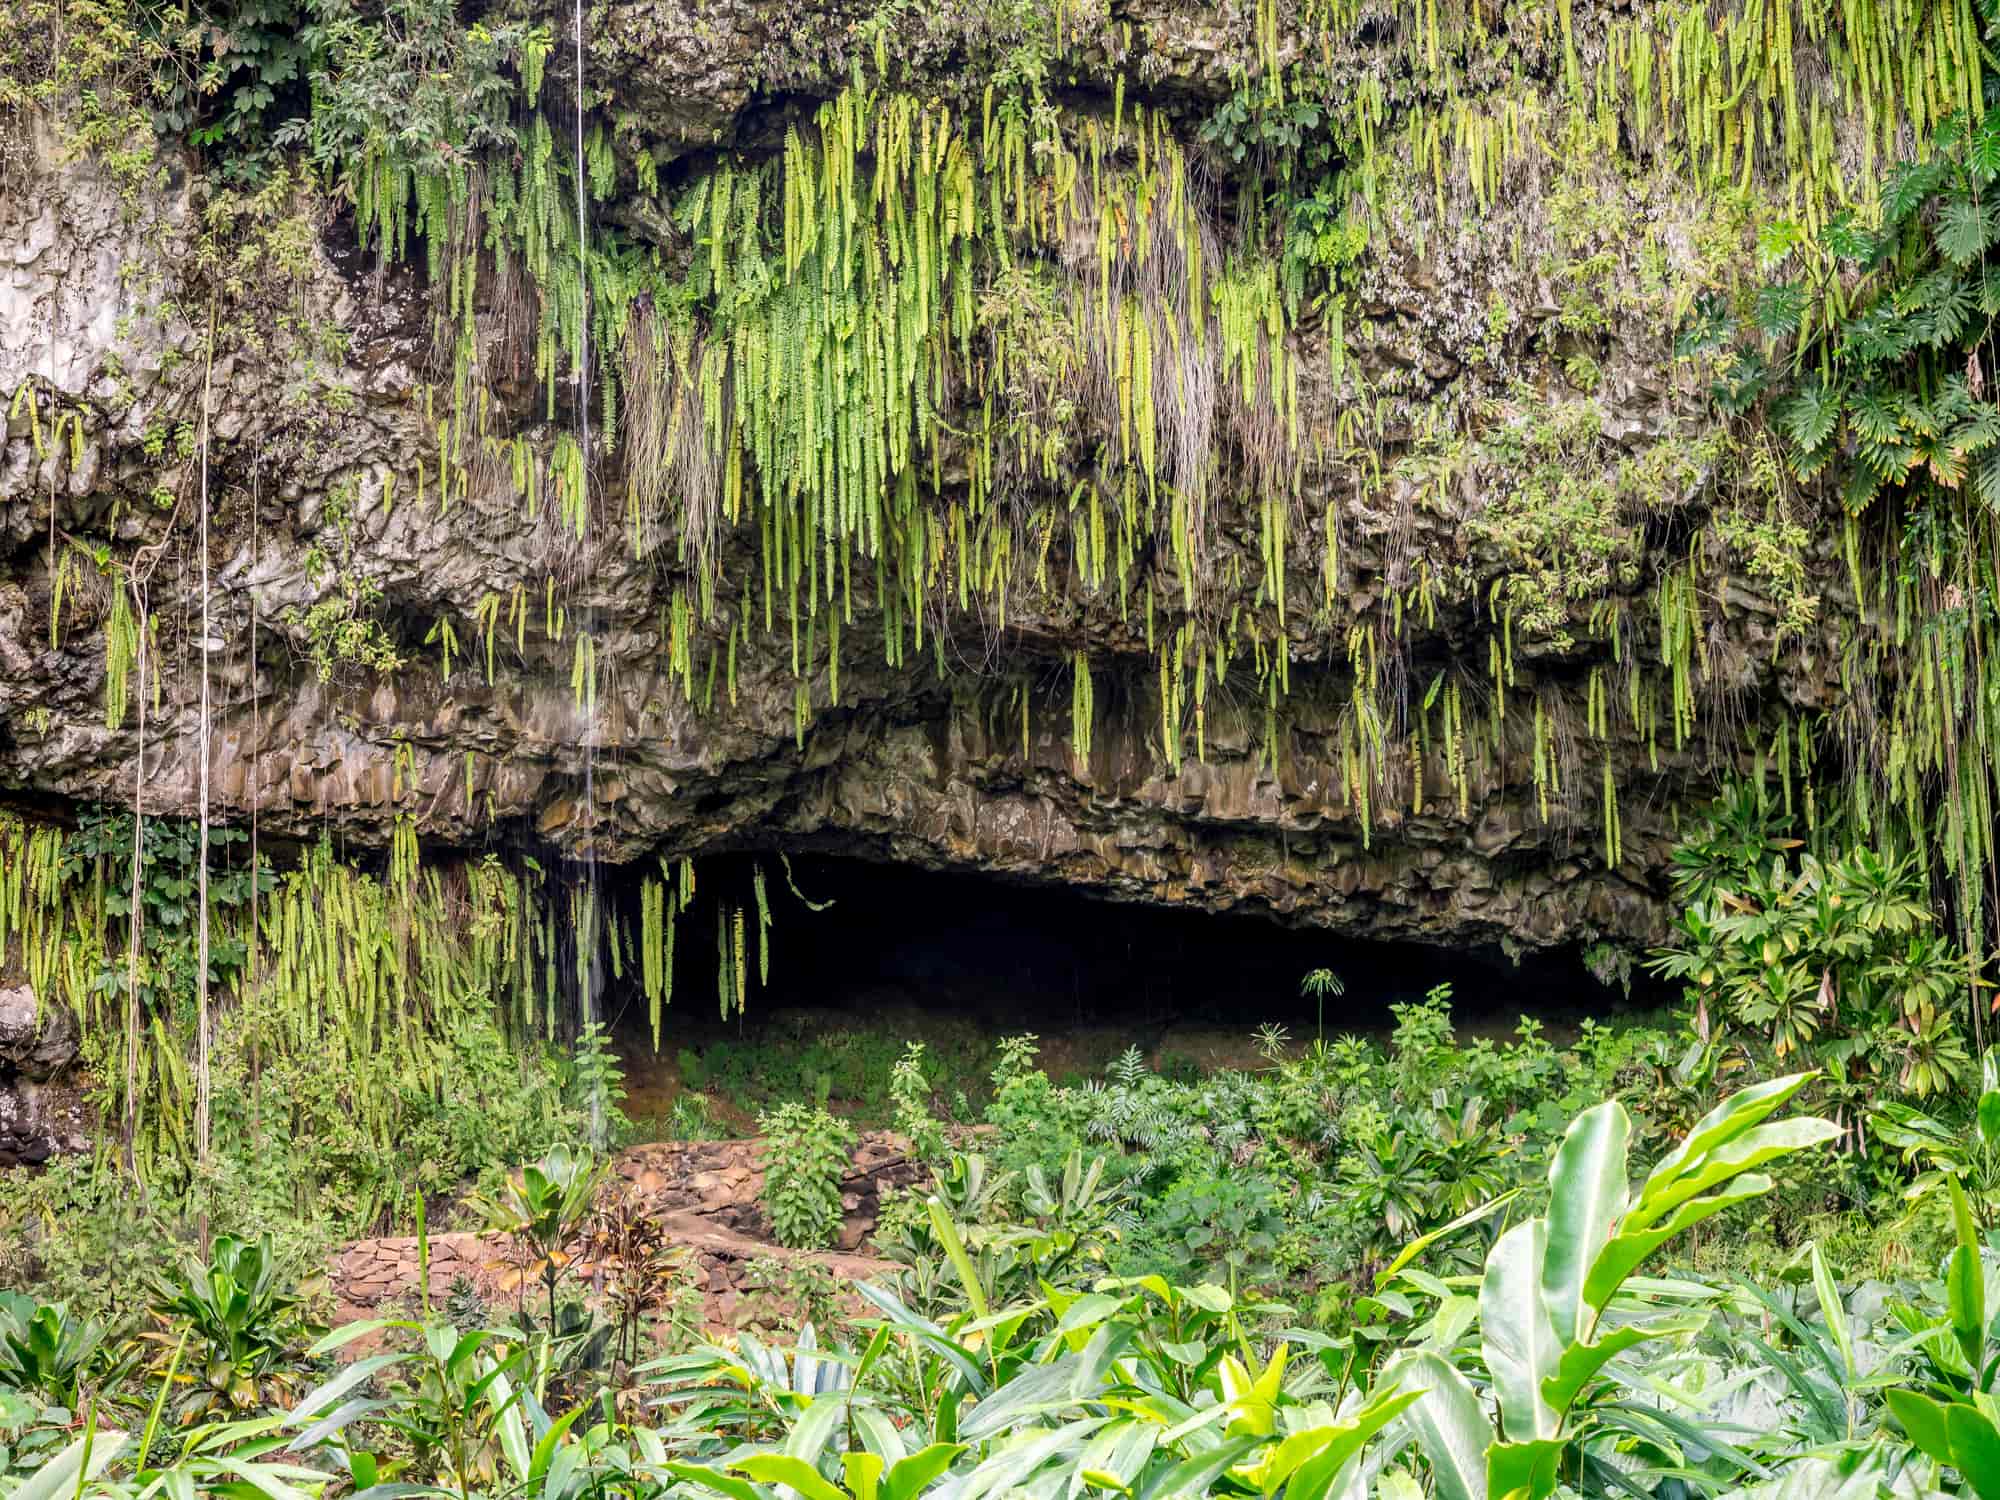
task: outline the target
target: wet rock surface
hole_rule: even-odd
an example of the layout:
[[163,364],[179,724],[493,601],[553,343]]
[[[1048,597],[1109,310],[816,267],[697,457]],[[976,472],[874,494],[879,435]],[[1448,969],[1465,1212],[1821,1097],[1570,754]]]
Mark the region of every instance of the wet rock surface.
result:
[[23,984],[0,988],[0,1167],[42,1164],[58,1153],[83,1151],[89,1148],[86,1107],[76,1088],[58,1080],[76,1059],[80,1045],[75,1022],[61,1007],[40,1008],[33,988]]
[[[115,183],[44,136],[34,143],[31,190],[0,195],[0,394],[32,382],[78,425],[34,442],[26,413],[12,414],[0,463],[0,790],[42,808],[105,802],[191,815],[196,801],[200,658],[214,669],[213,784],[221,818],[258,821],[264,837],[383,849],[401,817],[435,850],[519,845],[621,861],[757,849],[807,850],[994,874],[1160,905],[1255,912],[1352,936],[1528,948],[1663,935],[1674,811],[1744,753],[1733,731],[1771,705],[1824,703],[1836,654],[1775,659],[1769,603],[1746,591],[1710,623],[1708,692],[1731,705],[1728,744],[1623,735],[1587,758],[1567,749],[1557,807],[1544,807],[1529,716],[1506,720],[1497,764],[1454,791],[1439,746],[1394,755],[1422,763],[1426,791],[1360,805],[1346,788],[1341,733],[1351,683],[1346,644],[1423,565],[1447,583],[1398,667],[1413,701],[1447,665],[1486,672],[1485,606],[1498,565],[1467,528],[1489,501],[1477,478],[1423,492],[1401,477],[1371,488],[1335,466],[1311,475],[1304,504],[1332,511],[1342,535],[1342,586],[1327,611],[1294,610],[1292,684],[1271,758],[1254,692],[1226,692],[1208,707],[1206,756],[1167,768],[1148,686],[1158,671],[1136,620],[1110,624],[1058,589],[1011,603],[1006,620],[942,619],[937,663],[887,667],[872,582],[857,569],[837,705],[822,668],[801,730],[784,642],[760,642],[706,712],[690,706],[662,658],[658,625],[676,580],[622,550],[620,479],[605,473],[600,544],[565,542],[551,510],[528,523],[500,466],[482,467],[448,509],[408,496],[408,477],[437,441],[416,390],[436,368],[426,301],[408,272],[378,273],[339,212],[324,211],[298,287],[307,323],[345,331],[341,357],[315,363],[277,339],[200,369],[198,331],[168,308],[193,206],[186,174],[172,171],[135,218]],[[1566,396],[1550,280],[1537,255],[1554,244],[1538,167],[1473,220],[1399,234],[1372,248],[1350,344],[1365,376],[1406,394],[1384,405],[1378,453],[1391,475],[1424,402],[1496,420]],[[604,9],[586,65],[662,165],[731,145],[761,151],[844,79],[861,12],[635,0]],[[1663,355],[1657,314],[1613,307],[1596,346],[1597,462],[1607,468],[1670,428],[1694,401]],[[114,584],[87,564],[71,575],[52,631],[56,575],[76,538],[106,534],[149,553],[148,598],[164,637],[142,739],[136,711],[106,727],[104,625]],[[1139,7],[1145,59],[1085,50],[1077,97],[1109,96],[1110,63],[1139,67],[1154,104],[1197,114],[1228,89],[1233,13]],[[197,417],[204,374],[215,392],[213,653],[188,649],[198,600],[184,514],[151,503],[163,469],[148,443]],[[405,663],[396,671],[319,670],[305,618],[338,589],[325,560],[345,548],[368,575]],[[540,600],[553,569],[597,639],[598,702],[578,707],[570,639],[473,645],[489,598]],[[1513,693],[1568,703],[1562,743],[1572,746],[1599,646],[1522,641]],[[938,77],[981,55],[944,12],[897,41]],[[634,188],[628,155],[608,216],[682,255],[663,207]],[[1100,678],[1089,756],[1071,750],[1066,664],[1081,650]],[[1256,557],[1257,516],[1236,500],[1217,507],[1215,564]],[[1302,426],[1334,431],[1345,399],[1313,365],[1299,391]],[[500,430],[545,441],[540,389],[498,390]],[[1644,627],[1646,583],[1681,540],[1670,527],[1613,596]],[[1654,217],[1692,213],[1671,183],[1607,185]],[[1624,858],[1606,867],[1599,805],[1605,762],[1618,793]],[[755,574],[744,538],[726,538],[718,570],[730,591]],[[1300,557],[1290,596],[1319,598],[1313,561]],[[452,621],[462,649],[447,675],[434,639]],[[1000,701],[1011,685],[1031,697],[1026,733]],[[1516,321],[1494,334],[1494,305]]]

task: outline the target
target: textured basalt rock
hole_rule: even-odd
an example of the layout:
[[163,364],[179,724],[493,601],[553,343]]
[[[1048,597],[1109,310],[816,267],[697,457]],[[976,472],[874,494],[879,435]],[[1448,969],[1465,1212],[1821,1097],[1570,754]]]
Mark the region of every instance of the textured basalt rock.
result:
[[[1479,613],[1500,563],[1467,529],[1487,501],[1476,479],[1422,493],[1401,479],[1372,492],[1330,468],[1314,474],[1309,502],[1339,509],[1343,591],[1331,619],[1294,611],[1292,680],[1275,772],[1263,763],[1260,703],[1211,704],[1205,757],[1169,771],[1159,755],[1143,631],[1092,623],[1062,595],[1023,598],[1002,627],[962,616],[942,623],[944,678],[927,663],[887,669],[861,577],[836,708],[821,677],[801,746],[783,646],[746,654],[731,698],[698,715],[669,684],[657,638],[668,581],[621,553],[616,523],[593,554],[522,518],[504,477],[484,474],[451,509],[382,502],[382,475],[410,471],[435,440],[412,390],[435,371],[427,302],[406,272],[375,273],[340,212],[326,207],[300,294],[312,319],[348,331],[340,358],[312,365],[280,340],[232,352],[207,373],[214,420],[214,789],[222,817],[257,820],[264,835],[384,847],[400,814],[433,846],[472,849],[519,840],[618,860],[763,847],[808,848],[1076,886],[1135,901],[1263,911],[1288,922],[1443,943],[1545,947],[1606,937],[1637,944],[1661,935],[1672,813],[1735,748],[1614,743],[1625,859],[1611,870],[1598,852],[1595,758],[1567,768],[1572,796],[1546,816],[1533,777],[1528,723],[1509,720],[1503,770],[1474,780],[1463,817],[1434,758],[1423,802],[1358,809],[1344,793],[1337,735],[1349,629],[1424,562],[1448,582],[1432,623],[1413,629],[1404,671],[1414,696],[1445,662],[1486,660]],[[30,381],[86,416],[74,456],[65,437],[37,450],[17,413],[0,454],[0,788],[39,808],[101,801],[192,814],[197,784],[196,595],[188,513],[154,506],[158,434],[198,420],[201,331],[166,307],[194,205],[187,175],[171,172],[137,214],[106,175],[41,136],[30,190],[0,194],[0,394]],[[1391,468],[1425,402],[1490,420],[1574,393],[1561,376],[1556,294],[1535,252],[1552,241],[1540,177],[1525,170],[1480,222],[1417,225],[1373,248],[1350,342],[1370,380],[1403,394],[1383,406],[1379,448]],[[755,148],[842,80],[854,17],[764,4],[647,0],[600,9],[586,69],[665,165],[723,141]],[[104,727],[103,585],[84,571],[51,646],[51,538],[88,532],[153,547],[148,600],[169,644],[145,719]],[[421,640],[440,618],[465,623],[488,593],[540,595],[553,558],[599,638],[599,711],[577,709],[567,646],[507,643],[491,686],[471,645],[448,680]],[[1602,463],[1639,451],[1697,405],[1672,372],[1654,308],[1610,308],[1594,354]],[[329,592],[323,557],[339,546],[330,501],[345,494],[353,548],[412,663],[396,674],[316,673],[297,616]],[[1765,702],[1823,702],[1832,661],[1772,664],[1773,605],[1746,590],[1713,628],[1709,692],[1751,721]],[[1230,13],[1159,10],[1138,66],[1155,99],[1210,100],[1228,91]],[[1070,750],[1065,662],[1081,647],[1102,675],[1092,754],[1080,764]],[[1521,693],[1548,681],[1577,697],[1592,652],[1521,642]],[[1693,216],[1671,183],[1629,184],[1610,175],[1603,191],[1633,197],[1619,212]],[[605,212],[674,248],[662,204],[625,192]],[[1216,557],[1256,556],[1255,516],[1224,509]],[[1314,374],[1300,391],[1305,426],[1332,431],[1341,398]],[[1624,594],[1634,601],[1684,535],[1663,524]],[[943,20],[921,42],[925,67],[948,71],[965,53]],[[1033,704],[1026,737],[989,688],[995,677],[1026,684]],[[515,430],[535,431],[540,392],[526,390],[502,415]],[[1292,597],[1313,600],[1319,585],[1302,559]],[[1508,330],[1490,328],[1496,303],[1514,310]],[[741,552],[723,558],[725,577],[745,576]]]
[[73,1019],[60,1007],[41,1007],[31,986],[0,987],[0,1166],[42,1163],[54,1154],[87,1149],[87,1113],[75,1089],[57,1080],[78,1056],[78,1033]]

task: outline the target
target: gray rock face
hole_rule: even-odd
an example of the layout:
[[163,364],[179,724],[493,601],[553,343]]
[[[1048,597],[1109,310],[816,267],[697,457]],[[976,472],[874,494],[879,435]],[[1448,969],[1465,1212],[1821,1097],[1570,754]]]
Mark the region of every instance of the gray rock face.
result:
[[63,1085],[0,1080],[0,1167],[40,1166],[56,1155],[79,1153],[90,1149],[87,1108],[77,1090]]
[[57,1079],[78,1056],[78,1037],[73,1018],[58,1006],[39,1014],[35,991],[25,984],[0,990],[0,1166],[41,1164],[57,1153],[84,1151],[89,1147],[86,1112],[78,1091]]
[[56,1076],[76,1059],[80,1045],[73,1018],[59,1006],[39,1008],[35,991],[25,984],[9,989],[0,987],[0,1079],[12,1075],[34,1082],[46,1082]]
[[[433,845],[471,849],[512,841],[620,860],[758,848],[812,849],[1065,884],[1132,901],[1251,911],[1358,935],[1539,948],[1605,937],[1642,944],[1663,933],[1673,809],[1701,790],[1767,705],[1823,702],[1835,663],[1772,651],[1772,605],[1741,590],[1709,624],[1707,692],[1732,704],[1728,746],[1615,738],[1603,753],[1620,797],[1623,861],[1602,859],[1599,750],[1564,761],[1565,797],[1544,807],[1529,716],[1505,721],[1503,754],[1457,795],[1438,745],[1417,750],[1425,788],[1359,808],[1345,788],[1341,734],[1352,632],[1375,625],[1418,568],[1441,582],[1435,615],[1408,631],[1409,696],[1454,662],[1486,672],[1486,605],[1503,565],[1473,532],[1502,476],[1471,469],[1449,484],[1398,474],[1419,410],[1521,415],[1578,392],[1564,383],[1556,299],[1536,254],[1554,243],[1539,177],[1528,173],[1477,221],[1432,223],[1373,247],[1348,340],[1365,375],[1381,389],[1374,486],[1350,463],[1314,471],[1309,497],[1342,531],[1341,588],[1325,618],[1294,611],[1292,687],[1271,765],[1255,695],[1231,691],[1208,706],[1206,758],[1163,763],[1143,630],[1091,614],[1062,588],[1011,604],[1004,627],[971,615],[942,619],[944,678],[924,663],[887,667],[873,583],[857,574],[836,704],[822,668],[801,734],[785,642],[760,636],[707,712],[689,707],[660,650],[661,614],[684,575],[623,553],[618,477],[606,475],[604,541],[579,549],[552,522],[528,523],[497,464],[443,510],[408,493],[436,432],[414,392],[431,362],[429,307],[406,273],[375,274],[331,212],[287,291],[286,319],[345,332],[337,355],[246,338],[213,368],[213,785],[220,817],[258,820],[264,836],[384,848],[399,817]],[[201,332],[171,300],[193,206],[165,180],[136,221],[107,177],[42,139],[31,190],[0,195],[0,397],[31,383],[78,424],[37,445],[17,413],[0,450],[0,792],[192,814],[198,778],[198,623],[188,462],[160,459],[158,441],[199,417]],[[843,76],[851,39],[840,16],[746,1],[626,0],[603,9],[590,74],[666,163],[725,141],[755,147]],[[1579,462],[1609,471],[1699,404],[1666,367],[1657,308],[1612,308],[1594,358],[1597,425]],[[148,557],[146,598],[163,638],[143,709],[106,728],[104,627],[115,585],[65,538],[105,538]],[[489,681],[473,622],[487,599],[540,601],[552,567],[563,572],[571,616],[593,620],[600,686],[594,716],[576,706],[572,639],[502,639]],[[309,611],[339,596],[341,565],[374,589],[406,662],[394,672],[315,669]],[[1140,69],[1157,97],[1226,94],[1230,57],[1197,13],[1143,6],[1154,51]],[[1583,682],[1603,647],[1522,640],[1518,701],[1545,684],[1582,718]],[[1089,757],[1070,751],[1067,663],[1081,650],[1101,676]],[[1687,544],[1665,527],[1660,548],[1604,592],[1643,624],[1649,580]],[[1258,517],[1238,500],[1215,518],[1217,560],[1256,558]],[[497,398],[499,430],[545,443],[539,389]],[[622,190],[605,215],[672,248],[661,205]],[[1316,375],[1298,393],[1304,427],[1334,432],[1346,398]],[[1673,183],[1650,182],[1622,217],[1692,215]],[[755,576],[742,538],[726,539],[721,571],[733,590]],[[1300,555],[1289,596],[1318,599],[1317,558]],[[453,621],[461,650],[448,676],[428,636]],[[801,90],[780,113],[758,100],[775,78]],[[63,604],[51,644],[57,573],[69,564]],[[940,30],[926,45],[942,60],[959,44]],[[1006,693],[1029,694],[1026,732]]]

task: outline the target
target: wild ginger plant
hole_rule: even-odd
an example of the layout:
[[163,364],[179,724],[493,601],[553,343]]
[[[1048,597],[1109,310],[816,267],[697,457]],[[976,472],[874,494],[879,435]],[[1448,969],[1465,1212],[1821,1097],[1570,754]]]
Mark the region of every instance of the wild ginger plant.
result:
[[[1617,1101],[1596,1106],[1573,1121],[1549,1168],[1549,1210],[1503,1232],[1487,1257],[1474,1307],[1459,1302],[1456,1325],[1441,1310],[1433,1330],[1477,1329],[1477,1362],[1485,1371],[1483,1392],[1467,1372],[1475,1350],[1434,1331],[1432,1346],[1414,1348],[1385,1364],[1378,1381],[1424,1392],[1406,1415],[1442,1500],[1544,1500],[1599,1460],[1595,1445],[1617,1441],[1619,1417],[1593,1400],[1613,1379],[1607,1370],[1620,1356],[1647,1342],[1690,1336],[1706,1321],[1701,1313],[1658,1312],[1647,1302],[1620,1295],[1629,1280],[1657,1251],[1698,1222],[1772,1191],[1773,1180],[1755,1169],[1839,1136],[1839,1127],[1816,1117],[1770,1118],[1810,1080],[1811,1074],[1796,1074],[1743,1089],[1716,1107],[1634,1188],[1629,1180],[1630,1117]],[[1380,1279],[1386,1289],[1435,1235],[1416,1241]]]

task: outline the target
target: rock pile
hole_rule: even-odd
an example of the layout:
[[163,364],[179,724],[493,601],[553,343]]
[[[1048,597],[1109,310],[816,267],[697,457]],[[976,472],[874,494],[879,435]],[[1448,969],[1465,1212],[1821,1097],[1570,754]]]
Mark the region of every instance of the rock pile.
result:
[[[885,1187],[915,1184],[923,1169],[908,1157],[906,1140],[886,1131],[861,1136],[842,1181],[843,1225],[834,1251],[794,1251],[775,1244],[761,1201],[763,1144],[760,1140],[652,1143],[631,1148],[613,1163],[614,1190],[635,1190],[672,1242],[692,1251],[707,1324],[717,1330],[734,1327],[746,1291],[749,1269],[760,1260],[821,1265],[844,1282],[884,1274],[889,1264],[858,1252],[874,1231]],[[422,1274],[418,1241],[409,1235],[357,1241],[337,1253],[329,1269],[331,1286],[342,1318],[379,1313],[390,1302],[415,1303]],[[506,1282],[508,1243],[501,1235],[455,1232],[430,1237],[429,1289],[434,1306],[442,1304],[459,1278],[467,1278],[490,1305],[509,1305],[515,1295]],[[575,1269],[586,1287],[594,1280],[594,1268],[586,1261]]]

